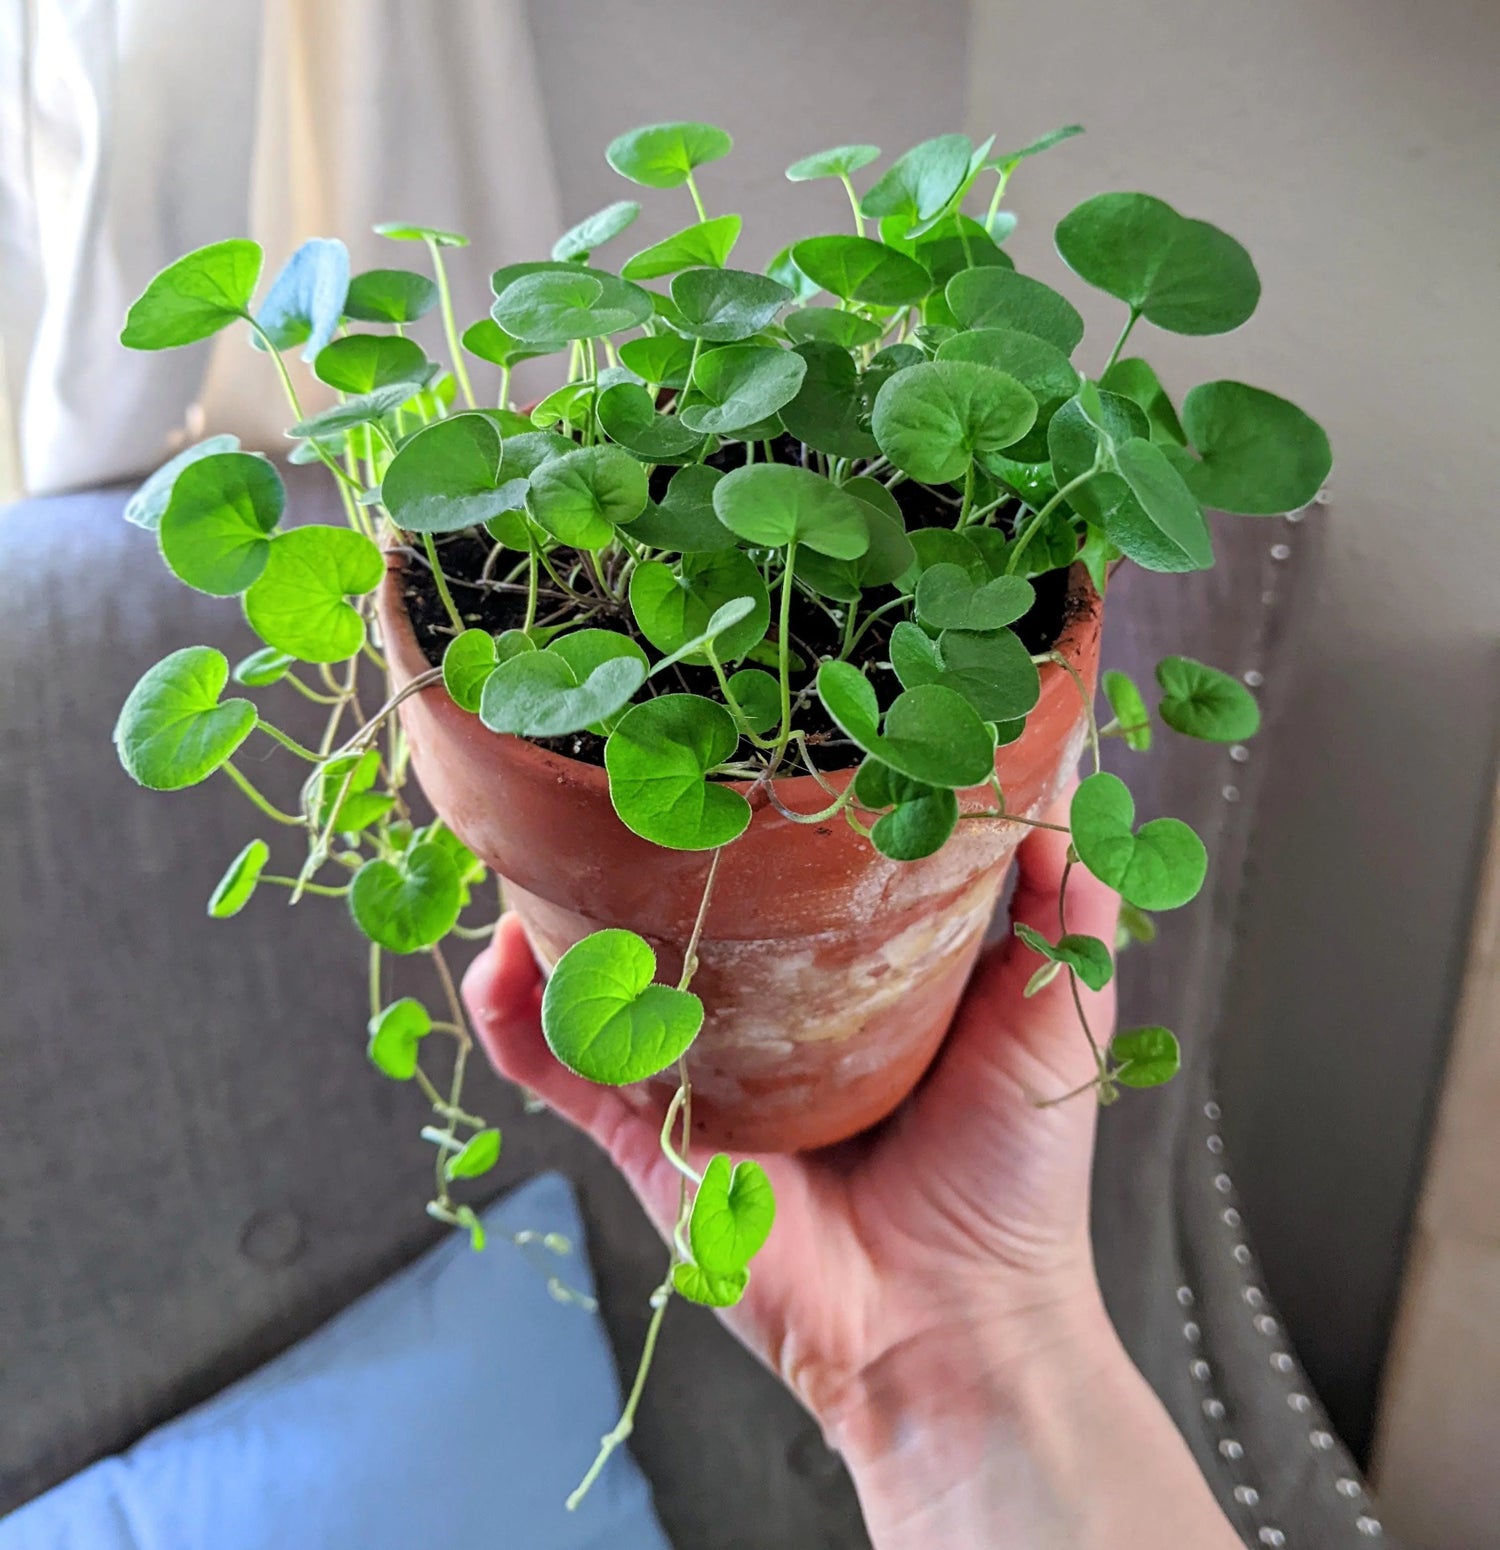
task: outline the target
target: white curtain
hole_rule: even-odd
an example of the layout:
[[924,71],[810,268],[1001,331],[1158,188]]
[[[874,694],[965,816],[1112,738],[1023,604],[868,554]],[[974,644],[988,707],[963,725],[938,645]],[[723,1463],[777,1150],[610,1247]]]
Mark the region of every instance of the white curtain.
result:
[[153,273],[184,251],[224,237],[251,235],[267,249],[267,277],[306,236],[339,236],[349,244],[353,267],[423,267],[423,250],[374,237],[376,220],[409,221],[464,231],[474,246],[451,254],[450,270],[461,323],[483,316],[490,268],[545,252],[560,222],[522,0],[0,0],[0,439],[0,480],[39,494],[139,474],[190,438],[233,429],[250,445],[281,445],[285,413],[274,381],[239,329],[185,350],[140,355],[117,344],[125,309]]

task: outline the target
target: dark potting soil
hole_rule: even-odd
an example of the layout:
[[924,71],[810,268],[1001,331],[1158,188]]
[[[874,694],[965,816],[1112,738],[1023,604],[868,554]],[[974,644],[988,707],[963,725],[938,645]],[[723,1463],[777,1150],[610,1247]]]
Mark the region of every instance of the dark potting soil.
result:
[[[484,579],[484,568],[494,546],[488,539],[467,531],[437,538],[437,553],[464,623],[497,634],[524,624],[526,588]],[[850,764],[847,741],[827,716],[811,687],[819,657],[837,652],[840,632],[827,613],[799,591],[792,602],[791,646],[807,665],[791,674],[794,703],[803,695],[797,719],[811,747],[828,749],[827,769]],[[439,666],[453,631],[421,550],[405,550],[404,599],[420,647],[431,666]],[[1067,570],[1056,570],[1035,578],[1036,600],[1031,610],[1013,627],[1029,650],[1036,655],[1051,648],[1067,624]],[[909,529],[955,526],[960,493],[952,487],[936,488],[905,481],[892,489]],[[889,665],[889,634],[903,611],[894,610],[878,619],[862,636],[849,660],[865,671],[885,704],[901,687]],[[678,664],[650,684],[660,693],[687,692],[719,699],[717,682],[711,669]],[[602,766],[604,739],[583,732],[537,741],[541,747]],[[593,604],[589,626],[615,629],[647,645],[625,603]],[[784,434],[772,447],[777,462],[803,463],[803,444]],[[744,447],[734,442],[706,460],[727,472],[744,462]],[[539,625],[567,625],[568,612],[543,600],[536,619]],[[888,587],[864,593],[865,612],[897,597],[896,589]],[[664,466],[654,469],[651,494],[658,499],[675,468]],[[776,643],[777,620],[774,598],[768,643]],[[1006,513],[1002,509],[999,525],[1006,527]]]

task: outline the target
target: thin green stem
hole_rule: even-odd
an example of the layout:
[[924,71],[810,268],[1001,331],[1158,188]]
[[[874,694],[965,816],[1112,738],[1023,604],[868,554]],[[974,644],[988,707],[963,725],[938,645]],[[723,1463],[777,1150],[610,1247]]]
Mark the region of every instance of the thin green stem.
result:
[[790,662],[791,609],[794,587],[794,567],[797,544],[794,539],[787,547],[780,602],[778,650],[778,670],[781,710],[781,719],[773,765],[778,761],[791,736]]
[[1009,173],[1003,168],[997,168],[997,182],[984,222],[986,232],[989,232],[994,219],[997,214],[1009,180]]
[[[350,891],[350,885],[339,887],[303,882],[300,886],[299,891],[328,897],[346,897]],[[284,886],[290,889],[299,888],[298,879],[278,875],[262,874],[258,881],[265,883]]]
[[302,827],[303,820],[299,817],[288,814],[275,807],[228,759],[220,767],[261,812],[274,821],[289,826]]
[[382,997],[381,992],[381,947],[372,940],[370,947],[368,965],[368,980],[370,1015],[372,1019],[377,1016],[381,1010]]
[[865,234],[865,226],[858,196],[850,178],[847,173],[839,173],[840,179],[848,196],[854,217],[856,232],[862,238]]
[[1094,466],[1063,485],[1035,514],[1012,548],[1007,558],[1006,574],[1016,574],[1021,556],[1052,511],[1074,490],[1104,471],[1096,456]]
[[423,545],[429,562],[436,587],[445,610],[455,632],[462,633],[465,627],[457,608],[438,557],[435,541],[431,533],[422,533]]
[[438,291],[445,332],[456,379],[467,407],[473,409],[476,403],[462,354],[446,271],[439,246],[433,238],[425,239],[432,260]]
[[298,742],[267,721],[260,719],[256,725],[258,730],[272,738],[293,753],[307,761],[315,764],[321,762],[321,756],[317,753]]
[[1060,652],[1054,651],[1048,654],[1048,659],[1060,666],[1072,679],[1083,701],[1087,722],[1088,737],[1095,774],[1099,773],[1101,766],[1100,739],[1093,703],[1093,698],[1077,668]]
[[686,185],[691,196],[700,222],[707,220],[706,211],[696,184],[696,180],[690,170],[686,179]]
[[294,674],[288,672],[278,681],[286,684],[304,697],[315,703],[331,707],[339,702],[337,697],[323,694],[306,684]]
[[1104,368],[1102,375],[1108,372],[1118,359],[1140,315],[1136,309],[1132,308],[1125,324],[1115,343]]
[[528,521],[526,526],[529,560],[527,582],[527,600],[522,632],[529,632],[534,626],[537,610],[539,578],[541,566],[536,537]]

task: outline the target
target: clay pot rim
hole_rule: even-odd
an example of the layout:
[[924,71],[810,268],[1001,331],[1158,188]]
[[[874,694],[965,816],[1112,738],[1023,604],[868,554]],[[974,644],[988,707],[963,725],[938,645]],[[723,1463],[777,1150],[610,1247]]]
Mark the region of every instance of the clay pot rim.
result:
[[[1071,567],[1064,602],[1065,624],[1053,647],[1076,667],[1084,644],[1101,627],[1102,601],[1084,565],[1076,560]],[[608,775],[604,766],[546,749],[516,734],[490,734],[508,749],[511,757],[551,773],[564,769],[575,783],[608,793]],[[389,595],[390,614],[399,624],[410,654],[426,662],[399,589],[399,578],[404,568],[404,556],[397,549],[386,549],[386,576],[381,585]],[[816,810],[826,796],[823,784],[809,774],[778,776],[774,783],[779,801],[796,810],[799,796],[812,798]],[[1038,707],[1054,685],[1070,676],[1056,662],[1041,664]],[[720,783],[746,797],[756,792],[758,807],[765,801],[763,781],[739,779]],[[855,765],[823,773],[822,780],[838,789],[853,777],[859,766]],[[477,721],[477,714],[460,710],[452,700],[440,679],[416,693],[438,692],[460,714]],[[393,666],[397,653],[387,642],[387,655]],[[1006,744],[995,751],[1003,756]]]

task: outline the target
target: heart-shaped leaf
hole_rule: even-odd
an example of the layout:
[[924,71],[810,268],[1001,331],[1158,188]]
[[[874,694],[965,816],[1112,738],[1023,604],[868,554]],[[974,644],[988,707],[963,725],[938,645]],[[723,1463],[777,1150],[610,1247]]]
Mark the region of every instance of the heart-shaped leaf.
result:
[[419,345],[410,339],[394,335],[350,334],[331,343],[318,354],[314,363],[315,374],[324,382],[342,392],[361,394],[396,383],[411,383],[413,392],[425,382],[434,368]]
[[675,473],[659,503],[653,501],[631,525],[631,536],[653,548],[683,553],[708,553],[735,548],[736,538],[719,520],[713,508],[712,492],[723,474],[718,470],[700,465],[688,465]]
[[426,1008],[414,998],[405,997],[387,1006],[369,1019],[367,1057],[376,1068],[394,1080],[412,1080],[417,1070],[420,1041],[432,1031],[432,1020]]
[[496,1128],[490,1127],[478,1131],[471,1135],[458,1152],[449,1157],[444,1167],[445,1176],[450,1182],[457,1179],[479,1177],[494,1169],[499,1159],[501,1148],[501,1132]]
[[881,449],[894,465],[921,483],[947,484],[964,476],[976,456],[1001,451],[1023,438],[1036,419],[1037,400],[1016,379],[992,368],[971,363],[933,361],[908,367],[887,378],[876,397],[870,424]]
[[1056,245],[1065,262],[1085,281],[1121,300],[1158,327],[1181,334],[1202,335],[1225,333],[1243,324],[1253,312],[1260,296],[1260,280],[1248,254],[1238,242],[1208,223],[1185,218],[1163,201],[1140,193],[1108,193],[1089,199],[1065,216],[1056,229]]
[[939,563],[928,568],[921,575],[915,594],[917,614],[922,622],[940,630],[988,631],[1001,629],[1024,616],[1035,603],[1035,592],[1030,582],[1016,576],[1003,574],[978,583],[964,568],[952,563]]
[[[629,680],[623,673],[617,686],[608,678],[595,680],[594,676],[606,663],[619,659],[629,659],[637,664],[647,678],[652,673],[646,654],[635,640],[617,631],[599,628],[586,628],[555,637],[547,647],[548,652],[565,660],[580,685],[593,684],[603,703],[616,696]],[[628,697],[613,709],[605,711],[596,722],[589,723],[588,730],[606,737],[629,703]]]
[[364,535],[345,528],[311,525],[276,534],[263,572],[244,595],[244,613],[251,626],[265,643],[306,662],[338,662],[356,654],[365,640],[365,620],[346,599],[375,590],[385,574],[385,560],[378,547]]
[[250,319],[249,305],[261,272],[263,254],[259,244],[243,239],[230,239],[200,248],[183,256],[158,273],[130,308],[120,340],[128,349],[157,350],[187,345],[211,336],[238,319]]
[[633,255],[621,268],[621,277],[633,281],[642,281],[660,277],[693,267],[723,267],[740,234],[742,223],[740,215],[730,214],[694,224]]
[[1155,676],[1164,694],[1157,708],[1163,722],[1184,735],[1211,742],[1241,743],[1258,732],[1261,712],[1253,693],[1235,678],[1191,658],[1171,655],[1158,663]]
[[1108,1053],[1118,1067],[1112,1079],[1130,1088],[1145,1088],[1161,1085],[1171,1080],[1181,1067],[1181,1051],[1176,1037],[1164,1027],[1148,1026],[1121,1031],[1111,1042]]
[[715,652],[722,664],[740,659],[764,638],[769,622],[769,597],[759,568],[737,548],[721,552],[688,555],[675,567],[656,561],[641,563],[631,574],[629,597],[633,614],[643,636],[662,653],[675,653],[706,632],[715,611],[736,599],[749,596],[755,604],[753,613],[721,635]]
[[488,316],[470,325],[460,337],[463,348],[480,359],[504,368],[549,352],[546,344],[529,346],[508,333]]
[[732,148],[733,138],[722,129],[700,122],[668,122],[635,129],[617,137],[606,149],[606,161],[617,173],[640,185],[662,189],[676,187],[686,183],[694,168],[726,156]]
[[745,271],[720,268],[696,268],[677,274],[671,284],[671,299],[679,313],[674,326],[682,333],[714,344],[747,340],[767,326],[792,295],[789,289],[767,276]]
[[242,910],[253,894],[270,855],[269,848],[263,840],[255,839],[245,846],[230,864],[211,894],[206,911],[212,919],[232,918]]
[[1150,749],[1153,734],[1150,717],[1138,686],[1127,674],[1117,670],[1108,670],[1102,676],[1101,685],[1107,701],[1119,725],[1119,732],[1126,744],[1132,751],[1143,752]]
[[508,334],[521,341],[556,345],[575,339],[604,336],[641,325],[653,313],[650,293],[609,273],[572,264],[529,267],[500,291],[491,310],[493,320]]
[[871,489],[885,490],[875,480],[860,477],[845,482],[843,491],[860,499],[865,508],[863,515],[869,531],[869,545],[863,554],[852,560],[833,559],[806,546],[798,549],[794,574],[823,595],[847,602],[857,602],[864,589],[891,584],[912,569],[916,553],[902,526],[898,508],[893,516],[885,504],[875,505],[869,497]]
[[1021,639],[1010,629],[982,632],[945,630],[938,643],[943,669],[937,683],[962,695],[984,722],[1016,723],[1034,708],[1040,696],[1040,680],[1037,668]]
[[948,134],[923,142],[899,158],[862,197],[861,210],[867,218],[897,217],[903,228],[915,234],[942,215],[969,178],[972,143],[966,135]]
[[345,318],[354,321],[403,325],[417,321],[437,304],[439,297],[438,287],[429,277],[412,271],[397,269],[372,269],[353,276],[349,282],[344,308]]
[[940,851],[958,823],[959,809],[954,791],[913,780],[872,757],[862,764],[856,776],[855,795],[860,804],[873,812],[888,808],[874,823],[871,836],[876,849],[890,859],[913,862]]
[[545,1036],[555,1058],[577,1074],[602,1085],[620,1086],[642,1081],[674,1064],[689,1048],[702,1026],[703,1004],[691,993],[654,983],[656,955],[644,939],[627,930],[606,929],[584,938],[561,955],[549,978],[542,998],[541,1019]]
[[620,382],[603,392],[596,401],[599,424],[611,439],[642,460],[654,463],[690,462],[703,448],[707,438],[678,417],[658,413],[652,393],[638,383]]
[[[795,352],[807,365],[797,396],[780,407],[782,423],[795,438],[820,451],[844,458],[873,458],[879,450],[875,439],[864,426],[866,407],[859,374],[848,350],[833,343],[812,343],[800,344]],[[828,313],[832,316],[849,317],[847,313]]]
[[457,921],[463,903],[458,868],[445,848],[432,843],[415,844],[392,860],[378,859],[367,861],[355,875],[349,896],[350,911],[357,926],[371,940],[388,951],[404,955],[431,947],[449,933]]
[[923,266],[899,250],[869,238],[851,235],[830,235],[805,239],[792,246],[791,255],[798,268],[819,286],[841,299],[879,307],[900,308],[920,301],[932,288],[931,276]]
[[822,554],[841,559],[856,559],[870,546],[865,504],[813,470],[777,463],[759,463],[734,470],[714,487],[714,509],[724,526],[752,545],[773,547],[802,544]]
[[940,685],[921,685],[898,696],[886,714],[882,730],[877,695],[862,672],[847,662],[827,661],[820,666],[816,682],[820,701],[843,732],[860,748],[901,773],[931,785],[959,789],[987,782],[993,770],[993,741],[983,722],[961,694]]
[[1084,866],[1136,908],[1153,912],[1175,908],[1187,903],[1199,892],[1206,874],[1207,857],[1201,840],[1187,824],[1172,818],[1158,818],[1134,830],[1135,802],[1127,786],[1111,773],[1096,773],[1080,783],[1071,802],[1070,824],[1074,845]]
[[846,177],[877,159],[881,153],[878,147],[865,144],[840,146],[802,158],[786,169],[786,178],[794,182],[807,181],[825,178]]
[[776,1208],[775,1193],[763,1167],[749,1158],[733,1165],[728,1155],[716,1154],[707,1163],[693,1203],[687,1233],[695,1264],[710,1275],[730,1276],[745,1269],[763,1246],[774,1223]]
[[616,525],[628,524],[644,510],[648,500],[647,476],[641,464],[626,452],[608,444],[578,449],[542,463],[532,472],[525,503],[531,518],[560,542],[582,549],[600,549],[614,538]]
[[1201,384],[1188,392],[1183,405],[1183,422],[1200,460],[1175,461],[1193,493],[1203,505],[1225,511],[1253,515],[1273,515],[1295,510],[1312,500],[1330,473],[1332,459],[1327,437],[1320,426],[1295,405],[1268,392],[1229,380]]
[[155,531],[169,502],[176,479],[185,468],[196,461],[239,449],[240,444],[238,436],[225,434],[210,437],[182,451],[160,467],[142,484],[126,503],[123,513],[126,520],[139,527]]
[[199,645],[178,650],[150,668],[130,692],[117,720],[112,737],[125,770],[141,785],[153,790],[174,790],[200,783],[224,763],[257,725],[258,716],[254,703],[242,698],[219,701],[228,679],[228,661],[220,651]]
[[713,1274],[690,1262],[682,1262],[673,1266],[672,1279],[675,1290],[687,1300],[698,1305],[715,1308],[726,1308],[736,1305],[744,1295],[749,1279],[749,1269],[742,1269],[730,1275]]
[[791,256],[791,248],[787,245],[765,268],[765,273],[786,288],[793,300],[800,304],[808,302],[819,294],[819,287],[798,268]]
[[553,246],[551,257],[558,261],[586,260],[593,250],[620,234],[638,218],[642,207],[633,199],[614,202],[581,221],[562,235]]
[[1065,934],[1054,944],[1039,932],[1023,922],[1015,922],[1014,933],[1030,948],[1048,960],[1070,968],[1087,988],[1094,991],[1102,990],[1112,977],[1114,968],[1112,954],[1104,942],[1092,936],[1079,934]]
[[997,266],[965,270],[953,276],[946,289],[947,300],[959,322],[968,328],[1007,328],[1042,338],[1068,357],[1082,340],[1085,323],[1075,307],[1056,291],[1033,278]]
[[645,382],[655,387],[683,388],[694,356],[692,346],[674,332],[629,340],[619,346],[618,353],[623,365],[634,372]]
[[727,786],[707,780],[708,773],[734,755],[740,736],[731,714],[720,704],[694,695],[678,694],[658,697],[633,707],[620,721],[606,744],[605,759],[613,805],[624,824],[643,838],[670,849],[697,850],[716,848],[738,837],[750,823],[751,809],[745,798]]
[[157,531],[163,556],[175,575],[188,586],[214,596],[234,596],[246,590],[265,570],[272,544],[271,537],[285,506],[285,488],[274,466],[263,457],[234,450],[195,460],[179,471]]
[[304,344],[303,359],[311,362],[332,339],[343,318],[350,279],[349,255],[344,243],[336,239],[312,239],[302,244],[291,256],[273,281],[255,318],[277,351]]
[[442,663],[444,687],[459,708],[477,713],[484,683],[498,664],[494,637],[486,629],[472,628],[465,630],[450,641],[445,650]]
[[602,662],[581,681],[564,656],[549,651],[521,653],[500,665],[484,680],[479,707],[480,721],[492,731],[534,738],[558,737],[578,732],[618,714],[643,684],[647,671],[641,659],[623,655]]
[[1017,379],[1038,401],[1036,422],[1026,436],[1009,448],[1006,456],[1022,462],[1045,462],[1049,456],[1047,428],[1053,415],[1079,390],[1080,377],[1061,349],[1034,334],[1007,327],[994,327],[965,331],[944,342],[937,351],[937,361],[966,360],[998,369]]
[[954,214],[941,220],[911,248],[911,256],[927,270],[934,295],[929,298],[929,322],[956,322],[956,318],[945,316],[947,283],[958,273],[972,268],[989,267],[1013,268],[1013,261],[997,246],[997,237],[978,222],[963,214]]
[[807,368],[802,356],[781,348],[739,343],[702,354],[694,371],[692,392],[677,411],[682,424],[694,431],[725,435],[752,427],[769,418],[797,395]]

